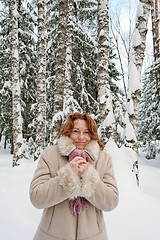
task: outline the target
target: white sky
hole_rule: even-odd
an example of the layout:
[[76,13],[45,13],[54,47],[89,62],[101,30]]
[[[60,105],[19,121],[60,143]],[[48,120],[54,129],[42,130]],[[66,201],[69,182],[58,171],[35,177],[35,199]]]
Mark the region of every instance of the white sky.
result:
[[[118,15],[120,21],[121,27],[121,31],[126,39],[128,39],[128,34],[130,26],[129,19],[132,19],[132,25],[134,30],[135,23],[136,22],[134,22],[137,10],[137,5],[138,7],[139,0],[115,0],[111,1],[111,0],[109,2],[109,10],[112,20],[112,21],[116,21]],[[148,26],[148,31],[146,41],[146,49],[144,63],[143,67],[143,71],[149,66],[151,65],[152,61],[153,52],[152,41],[151,18]],[[126,86],[127,84],[127,75],[128,71],[126,54],[122,43],[119,40],[121,55],[124,66],[124,68],[126,75]],[[120,65],[118,59],[116,62],[117,69],[120,71]],[[123,88],[123,83],[121,82],[119,82],[119,86]]]

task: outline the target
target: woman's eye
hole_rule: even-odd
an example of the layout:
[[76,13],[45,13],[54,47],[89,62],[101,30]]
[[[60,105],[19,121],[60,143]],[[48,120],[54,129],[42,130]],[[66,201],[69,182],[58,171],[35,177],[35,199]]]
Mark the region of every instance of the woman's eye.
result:
[[85,134],[89,134],[88,130],[87,132],[86,130]]
[[77,134],[78,132],[78,130],[74,130],[73,132]]

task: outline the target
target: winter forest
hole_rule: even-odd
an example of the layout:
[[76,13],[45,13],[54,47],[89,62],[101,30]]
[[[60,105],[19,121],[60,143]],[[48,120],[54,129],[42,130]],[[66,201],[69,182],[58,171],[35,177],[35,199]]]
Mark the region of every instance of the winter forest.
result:
[[[150,193],[156,192],[156,198],[152,201],[152,196],[143,195],[147,186],[151,187],[150,179],[156,177],[154,184],[158,184],[160,173],[160,24],[159,20],[160,14],[160,0],[128,0],[124,1],[118,0],[111,1],[107,0],[0,0],[0,191],[3,197],[0,205],[1,217],[5,212],[2,205],[11,204],[7,198],[13,198],[12,209],[19,201],[18,194],[25,194],[22,198],[25,204],[20,203],[20,208],[23,213],[18,212],[18,218],[14,218],[17,212],[12,210],[5,218],[13,218],[19,225],[23,217],[27,216],[19,235],[11,228],[15,234],[15,239],[12,234],[3,235],[6,228],[4,220],[0,218],[0,225],[3,226],[2,240],[22,239],[21,233],[26,233],[26,240],[32,239],[35,229],[34,225],[38,224],[40,216],[30,205],[27,193],[32,176],[39,157],[44,148],[55,143],[61,126],[65,121],[68,115],[74,112],[85,112],[92,116],[97,123],[99,136],[105,145],[105,149],[113,158],[117,180],[122,198],[119,210],[109,214],[106,221],[111,231],[110,240],[120,239],[125,240],[158,240],[160,236],[157,225],[158,215],[153,224],[155,228],[151,229],[151,234],[133,235],[133,239],[129,234],[130,228],[123,235],[122,229],[126,226],[119,227],[114,230],[121,220],[123,211],[122,209],[126,207],[125,192],[133,190],[128,201],[132,204],[141,203],[135,215],[133,209],[129,211],[134,220],[132,224],[137,223],[140,214],[145,215],[148,210],[147,204],[152,204],[156,207],[160,197],[160,187]],[[12,180],[17,185],[14,193],[10,186]],[[125,225],[129,224],[127,220],[129,216],[124,210]],[[154,218],[154,212],[160,213],[160,208],[148,213]],[[148,227],[138,228],[139,232]],[[26,221],[30,222],[30,225],[26,225]]]

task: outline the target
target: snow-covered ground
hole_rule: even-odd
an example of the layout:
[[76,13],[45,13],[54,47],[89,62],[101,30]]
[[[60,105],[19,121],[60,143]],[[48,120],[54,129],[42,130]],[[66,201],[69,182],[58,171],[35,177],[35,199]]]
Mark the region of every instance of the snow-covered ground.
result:
[[146,160],[142,151],[140,151],[139,156],[139,167],[140,183],[140,187],[136,187],[134,174],[129,171],[130,167],[129,163],[132,158],[133,160],[134,154],[131,149],[127,148],[123,148],[119,149],[112,143],[107,148],[108,152],[112,155],[114,164],[116,177],[119,188],[120,195],[120,199],[118,207],[113,211],[109,213],[105,213],[106,225],[108,229],[109,240],[160,240],[160,229],[159,225],[160,215],[160,156],[153,160]]
[[[134,175],[130,170],[130,159],[133,159],[134,155],[131,149],[125,148],[118,149],[112,141],[107,146],[107,151],[111,156],[112,154],[115,172],[120,194],[120,199],[118,207],[113,211],[108,213],[104,213],[109,240],[160,240],[160,229],[159,225],[160,215],[160,155],[154,160],[145,160],[143,151],[140,151],[139,157],[140,185],[139,189],[136,185]],[[8,150],[2,150],[2,147],[0,150],[0,239],[5,240],[32,240],[37,227],[39,223],[42,211],[34,208],[30,202],[29,197],[29,186],[37,163],[28,160],[22,161],[19,167],[12,168],[12,156],[10,155]]]

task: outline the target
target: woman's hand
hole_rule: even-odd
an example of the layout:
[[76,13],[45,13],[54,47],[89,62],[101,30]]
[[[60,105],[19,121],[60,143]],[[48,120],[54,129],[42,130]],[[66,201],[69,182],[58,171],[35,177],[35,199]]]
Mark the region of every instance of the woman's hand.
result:
[[70,162],[71,166],[74,168],[78,175],[79,176],[81,176],[85,171],[88,165],[87,166],[87,161],[83,158],[79,156],[77,156],[72,160]]

